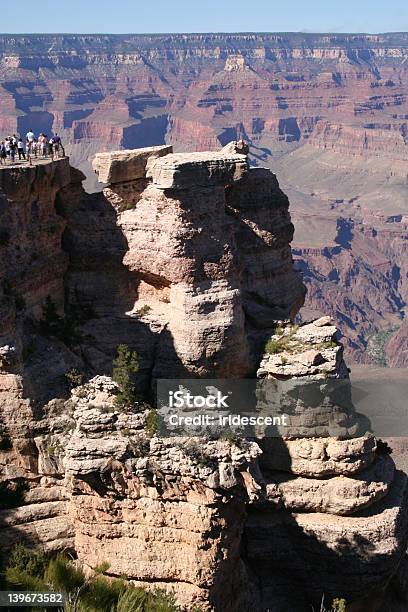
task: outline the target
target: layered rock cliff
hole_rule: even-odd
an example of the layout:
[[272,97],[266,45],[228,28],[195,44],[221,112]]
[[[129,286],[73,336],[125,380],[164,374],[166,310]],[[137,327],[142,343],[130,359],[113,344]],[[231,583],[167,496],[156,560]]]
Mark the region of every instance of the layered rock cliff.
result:
[[[350,404],[348,372],[333,324],[327,317],[299,327],[292,322],[304,300],[304,288],[293,267],[290,242],[294,233],[286,198],[270,170],[249,167],[245,143],[235,142],[218,152],[175,154],[167,147],[99,154],[94,166],[108,186],[100,194],[86,195],[81,187],[82,175],[70,168],[67,158],[24,169],[0,168],[3,277],[0,377],[1,443],[0,447],[1,533],[6,545],[22,540],[54,550],[69,548],[90,571],[106,560],[110,576],[123,576],[147,588],[173,589],[181,605],[207,610],[267,610],[302,612],[336,597],[344,597],[355,611],[382,609],[403,585],[407,526],[406,479],[349,404],[346,412],[329,385],[341,383]],[[150,399],[157,377],[257,377],[262,409],[288,412],[292,429],[282,437],[220,440],[192,437],[163,438],[153,433],[144,403],[120,409],[115,401],[119,387],[110,377],[116,347],[123,342],[139,354],[140,368],[135,382]],[[319,402],[310,403],[309,387],[319,391]]]
[[[406,270],[400,256],[400,245],[406,242],[406,225],[400,217],[406,215],[407,106],[407,33],[371,34],[252,33],[248,34],[136,35],[113,36],[103,35],[0,35],[0,132],[59,131],[74,166],[85,172],[88,191],[96,190],[90,161],[97,151],[171,144],[175,151],[215,151],[232,139],[243,137],[251,144],[250,163],[267,165],[278,173],[298,218],[295,245],[302,252],[300,265],[307,269],[308,308],[315,316],[330,311],[342,332],[349,355],[354,361],[407,365],[403,333],[398,331],[406,314]],[[338,224],[347,223],[349,219],[372,233],[368,250],[352,238],[333,264],[330,255]],[[393,333],[396,355],[371,350],[372,338]],[[394,218],[392,237],[377,216]],[[384,265],[371,262],[373,249],[379,252]],[[351,275],[356,281],[351,293],[348,282]],[[316,223],[310,224],[311,211]]]

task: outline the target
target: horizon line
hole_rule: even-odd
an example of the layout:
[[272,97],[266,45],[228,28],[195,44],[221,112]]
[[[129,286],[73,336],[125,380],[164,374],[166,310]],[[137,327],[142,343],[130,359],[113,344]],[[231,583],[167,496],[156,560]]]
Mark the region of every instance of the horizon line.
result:
[[333,35],[352,36],[358,35],[363,36],[380,36],[396,34],[408,34],[408,30],[400,30],[380,32],[376,32],[350,31],[346,32],[336,31],[301,31],[269,31],[251,30],[249,31],[214,31],[192,32],[124,32],[117,33],[109,32],[0,32],[0,36],[94,36],[114,36],[118,37],[123,36],[186,36],[209,35],[247,35],[251,34],[266,35],[304,35],[309,36],[320,35],[335,36]]

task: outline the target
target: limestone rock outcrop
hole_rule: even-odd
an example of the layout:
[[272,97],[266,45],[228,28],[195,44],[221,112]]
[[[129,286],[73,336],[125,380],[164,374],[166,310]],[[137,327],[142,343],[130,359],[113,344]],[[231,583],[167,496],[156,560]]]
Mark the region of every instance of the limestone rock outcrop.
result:
[[102,194],[117,212],[117,223],[127,241],[123,262],[134,278],[136,298],[131,312],[148,311],[148,319],[161,327],[153,370],[156,378],[189,374],[227,376],[244,374],[255,369],[265,339],[270,333],[276,319],[294,317],[304,299],[303,285],[293,269],[289,243],[294,233],[288,212],[288,200],[280,190],[276,179],[270,171],[248,168],[245,143],[233,143],[216,153],[170,154],[158,157],[154,152],[146,164],[146,176],[130,181],[111,182]]
[[[52,550],[71,550],[89,571],[107,560],[111,577],[125,575],[138,585],[175,591],[179,604],[213,612],[305,611],[335,597],[344,597],[357,612],[381,610],[389,581],[403,571],[400,562],[406,548],[408,511],[406,476],[398,470],[352,405],[347,368],[333,322],[326,316],[298,327],[293,321],[304,300],[304,287],[293,266],[290,244],[293,234],[287,199],[270,170],[249,167],[245,143],[235,142],[216,153],[174,154],[163,148],[100,155],[95,167],[109,184],[101,193],[85,194],[81,186],[82,175],[70,167],[67,159],[22,169],[0,169],[0,219],[2,235],[0,358],[0,502],[0,532],[7,547],[20,540]],[[141,401],[128,408],[118,407],[118,384],[111,379],[112,361],[121,342],[138,352],[140,369],[134,380],[151,402],[157,377],[236,377],[256,374],[260,411],[287,412],[291,428],[273,437],[258,435],[254,439],[160,438],[151,427],[152,410]]]
[[103,183],[113,183],[124,182],[144,178],[146,173],[146,164],[148,160],[172,153],[172,146],[162,146],[160,147],[148,147],[141,149],[136,149],[116,151],[103,153],[98,153],[93,160],[93,166],[98,175],[99,181]]

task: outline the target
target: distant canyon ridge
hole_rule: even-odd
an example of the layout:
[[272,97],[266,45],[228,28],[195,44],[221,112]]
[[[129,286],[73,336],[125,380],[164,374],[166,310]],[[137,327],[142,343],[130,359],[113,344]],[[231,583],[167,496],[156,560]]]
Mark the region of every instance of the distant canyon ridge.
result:
[[408,325],[406,321],[408,290],[408,32],[376,35],[308,34],[75,35],[0,35],[0,135],[29,130],[60,133],[72,163],[87,175],[87,190],[94,191],[98,185],[90,165],[95,152],[123,148],[133,148],[168,143],[177,151],[217,150],[231,140],[243,138],[250,144],[251,164],[272,168],[291,202],[292,217],[296,230],[292,246],[297,268],[302,271],[308,290],[303,319],[331,313],[343,333],[350,360],[399,367],[408,366]]

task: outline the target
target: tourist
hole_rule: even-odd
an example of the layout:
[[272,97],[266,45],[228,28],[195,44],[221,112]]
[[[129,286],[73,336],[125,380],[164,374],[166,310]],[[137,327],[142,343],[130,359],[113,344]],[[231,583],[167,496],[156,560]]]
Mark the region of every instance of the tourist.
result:
[[15,163],[15,159],[17,151],[17,140],[14,136],[12,137],[11,137],[9,142],[10,152],[10,160],[12,164]]
[[31,128],[30,129],[26,135],[26,140],[30,142],[33,142],[35,138],[35,136]]
[[65,156],[65,152],[63,147],[62,144],[60,136],[56,133],[55,133],[52,140],[53,140],[53,146],[55,154],[56,157],[60,156],[60,149],[63,157]]
[[6,136],[5,143],[6,159],[7,157],[9,161],[10,159],[10,138]]
[[26,158],[24,150],[24,145],[22,140],[21,137],[19,137],[17,142],[17,146],[18,156],[19,160],[23,159],[25,160]]
[[47,155],[48,151],[48,141],[47,136],[43,133],[41,133],[38,139],[39,153],[44,159]]
[[0,144],[0,165],[2,165],[6,164],[6,157],[7,157],[6,153],[5,144],[3,140]]

